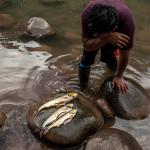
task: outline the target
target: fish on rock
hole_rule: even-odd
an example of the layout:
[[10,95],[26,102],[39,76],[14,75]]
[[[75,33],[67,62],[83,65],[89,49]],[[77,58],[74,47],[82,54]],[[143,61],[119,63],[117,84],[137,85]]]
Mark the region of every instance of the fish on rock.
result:
[[46,127],[45,128],[43,132],[43,134],[47,134],[48,131],[55,127],[59,127],[64,124],[64,125],[68,123],[74,118],[77,113],[77,109],[74,109],[72,110],[61,117],[53,123]]
[[70,112],[72,110],[73,106],[74,105],[70,103],[66,105],[61,107],[52,114],[43,122],[42,127],[43,128],[44,128],[48,125],[54,122],[54,120],[55,122],[57,118],[58,119],[63,115],[66,113]]
[[79,95],[76,93],[70,93],[66,94],[63,96],[56,99],[50,101],[42,105],[38,110],[39,113],[42,109],[53,107],[56,106],[54,107],[59,107],[64,105],[77,97]]

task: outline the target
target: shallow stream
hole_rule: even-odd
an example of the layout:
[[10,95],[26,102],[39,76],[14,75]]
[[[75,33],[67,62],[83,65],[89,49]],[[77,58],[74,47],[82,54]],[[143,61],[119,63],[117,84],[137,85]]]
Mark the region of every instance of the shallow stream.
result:
[[[56,148],[49,148],[34,137],[28,128],[26,122],[26,113],[30,105],[34,103],[39,102],[54,96],[59,92],[63,91],[67,88],[74,88],[82,94],[94,100],[94,96],[98,90],[100,84],[109,73],[105,65],[96,61],[91,71],[90,82],[90,90],[84,93],[80,91],[78,84],[78,65],[82,52],[82,46],[80,34],[80,12],[87,2],[87,0],[64,0],[64,3],[57,3],[49,5],[44,5],[38,0],[13,0],[11,5],[0,8],[0,13],[6,13],[12,16],[15,20],[16,24],[22,24],[30,18],[35,16],[44,18],[49,22],[56,32],[55,36],[46,40],[22,39],[17,35],[21,32],[21,28],[14,27],[10,30],[0,30],[0,79],[0,110],[7,114],[7,118],[6,123],[0,136],[0,150],[53,150]],[[133,11],[136,19],[136,24],[135,45],[130,54],[130,61],[125,73],[125,76],[141,84],[150,95],[150,54],[149,47],[150,40],[149,36],[150,30],[150,0],[126,0],[126,2]],[[150,144],[150,117],[143,120],[131,121],[120,119],[116,117],[116,121],[113,127],[125,130],[134,136],[136,140],[140,143],[144,150],[149,150]]]

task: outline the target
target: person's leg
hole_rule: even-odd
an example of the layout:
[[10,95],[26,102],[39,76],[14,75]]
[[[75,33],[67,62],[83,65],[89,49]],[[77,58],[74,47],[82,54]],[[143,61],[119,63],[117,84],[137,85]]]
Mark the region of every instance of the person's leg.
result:
[[101,49],[101,58],[100,59],[101,61],[106,63],[109,69],[113,71],[114,73],[117,69],[117,60],[119,56],[119,49],[115,48],[117,47],[106,46],[102,48]]
[[83,57],[82,55],[81,61],[79,67],[79,76],[80,86],[83,88],[87,87],[89,78],[91,65],[94,64],[95,58],[98,51],[98,50],[90,52],[87,52],[85,49],[83,52]]

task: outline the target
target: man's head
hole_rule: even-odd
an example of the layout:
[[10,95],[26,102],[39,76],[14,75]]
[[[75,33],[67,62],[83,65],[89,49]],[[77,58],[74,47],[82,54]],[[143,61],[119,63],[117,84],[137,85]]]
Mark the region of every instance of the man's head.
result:
[[118,25],[119,22],[117,10],[114,7],[110,6],[103,5],[99,4],[98,4],[96,5],[95,5],[91,11],[91,14],[89,15],[88,22],[89,22],[88,24],[89,28],[93,34],[106,33],[113,31]]

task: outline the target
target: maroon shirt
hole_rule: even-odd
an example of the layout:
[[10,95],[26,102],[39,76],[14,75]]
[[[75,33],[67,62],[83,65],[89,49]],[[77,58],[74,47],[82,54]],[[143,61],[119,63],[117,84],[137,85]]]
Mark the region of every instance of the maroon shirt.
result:
[[82,30],[82,37],[91,38],[93,38],[93,36],[89,29],[88,28],[88,17],[91,12],[92,8],[96,5],[99,4],[110,5],[114,7],[118,11],[119,19],[119,23],[118,28],[116,32],[119,32],[124,34],[130,37],[129,44],[124,48],[122,49],[131,49],[133,46],[133,42],[135,27],[135,23],[134,19],[133,14],[129,8],[124,4],[122,0],[93,0],[89,2],[89,3],[84,9],[81,16]]

